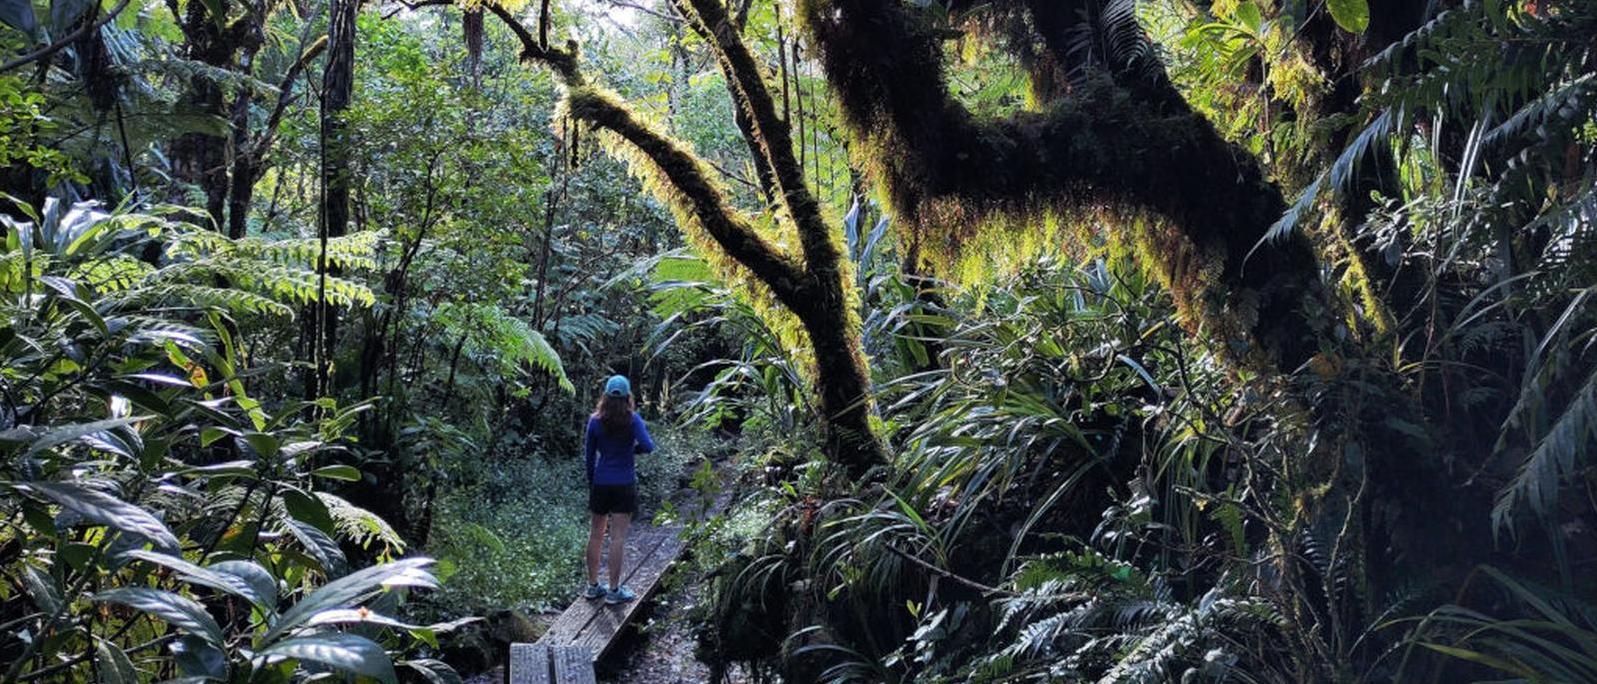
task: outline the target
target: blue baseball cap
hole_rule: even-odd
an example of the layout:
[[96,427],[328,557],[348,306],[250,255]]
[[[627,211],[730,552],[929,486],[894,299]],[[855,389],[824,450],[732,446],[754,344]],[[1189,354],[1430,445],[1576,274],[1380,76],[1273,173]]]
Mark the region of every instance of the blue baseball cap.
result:
[[629,380],[625,377],[621,375],[613,375],[607,380],[604,391],[606,395],[618,397],[622,397],[631,395],[631,389]]

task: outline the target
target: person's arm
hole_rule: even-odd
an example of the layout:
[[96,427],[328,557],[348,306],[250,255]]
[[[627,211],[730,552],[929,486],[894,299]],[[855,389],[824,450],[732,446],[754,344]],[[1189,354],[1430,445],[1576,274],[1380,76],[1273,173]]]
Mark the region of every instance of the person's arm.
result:
[[585,473],[588,483],[592,485],[598,447],[595,432],[596,420],[590,417],[585,428],[584,444],[585,460],[586,464]]
[[644,421],[638,414],[633,413],[634,425],[634,432],[635,440],[634,451],[638,454],[651,453],[657,448],[651,437]]

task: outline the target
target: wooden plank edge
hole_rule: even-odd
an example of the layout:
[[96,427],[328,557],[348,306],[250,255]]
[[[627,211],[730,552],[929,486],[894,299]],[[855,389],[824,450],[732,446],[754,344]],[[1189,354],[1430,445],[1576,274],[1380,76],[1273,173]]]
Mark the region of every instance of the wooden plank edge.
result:
[[630,626],[636,627],[633,623],[633,615],[642,609],[644,603],[651,600],[653,596],[657,594],[664,578],[675,565],[681,549],[685,546],[677,540],[676,548],[671,551],[671,558],[665,564],[660,571],[631,604],[625,607],[617,632],[608,637],[601,648],[595,649],[589,649],[592,656],[592,661],[596,663],[612,651],[620,636]]
[[[607,604],[603,604],[603,598],[594,600],[579,598],[578,601],[589,602],[587,606],[575,603],[562,612],[561,618],[571,612],[585,612],[596,600],[599,604],[597,610],[593,611],[574,629],[563,624],[565,620],[558,618],[536,643],[543,644],[547,641],[549,645],[563,645],[557,641],[575,639],[592,624],[599,611],[607,610]],[[622,584],[632,584],[637,574],[649,561],[654,559],[661,548],[668,545],[674,540],[675,534],[663,534],[663,530],[651,530],[646,536],[660,538],[648,540],[647,553],[642,553],[622,579]],[[637,600],[644,600],[642,596]]]
[[513,643],[510,647],[510,657],[505,670],[505,676],[507,684],[554,684],[550,646],[524,643]]

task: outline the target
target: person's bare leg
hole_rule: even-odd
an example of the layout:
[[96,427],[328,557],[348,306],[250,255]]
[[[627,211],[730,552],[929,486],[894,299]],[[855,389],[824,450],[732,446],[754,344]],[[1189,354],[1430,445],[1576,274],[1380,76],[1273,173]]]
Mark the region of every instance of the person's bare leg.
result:
[[620,586],[621,573],[624,561],[626,539],[630,523],[630,515],[617,513],[612,516],[610,535],[609,576],[611,589],[614,590]]
[[607,519],[607,515],[597,514],[590,514],[590,532],[586,549],[586,558],[587,578],[590,585],[598,581],[600,565]]

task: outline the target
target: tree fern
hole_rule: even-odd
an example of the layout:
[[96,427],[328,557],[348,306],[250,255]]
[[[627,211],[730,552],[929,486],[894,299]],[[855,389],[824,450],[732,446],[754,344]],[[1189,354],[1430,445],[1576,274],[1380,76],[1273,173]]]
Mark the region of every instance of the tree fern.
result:
[[455,337],[465,339],[464,349],[505,373],[515,373],[526,367],[534,368],[555,378],[562,389],[571,392],[576,391],[565,372],[559,355],[540,332],[534,330],[525,320],[512,316],[500,308],[486,304],[446,302],[438,307],[435,315]]

